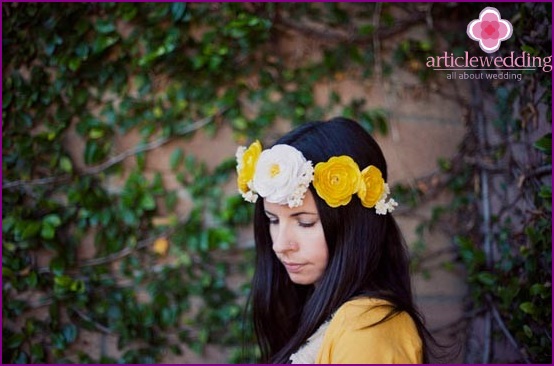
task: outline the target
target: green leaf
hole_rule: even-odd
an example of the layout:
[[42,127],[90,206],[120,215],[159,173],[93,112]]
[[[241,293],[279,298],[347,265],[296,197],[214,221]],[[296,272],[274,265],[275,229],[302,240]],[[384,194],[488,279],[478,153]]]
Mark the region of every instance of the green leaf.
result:
[[192,341],[192,342],[188,344],[192,351],[199,355],[200,355],[203,353],[204,349],[204,345],[202,342],[196,341]]
[[71,343],[74,342],[77,336],[77,328],[75,325],[71,324],[67,324],[62,328],[62,333],[67,343]]
[[84,159],[86,164],[91,164],[97,162],[100,154],[100,150],[97,142],[88,140],[86,144],[84,154]]
[[440,157],[437,161],[437,164],[441,170],[441,171],[445,172],[449,172],[452,168],[452,161],[451,161],[448,159]]
[[63,274],[63,273],[65,269],[65,262],[62,258],[58,257],[53,259],[52,259],[50,263],[50,269],[54,275],[58,276]]
[[494,285],[495,281],[496,281],[496,277],[492,274],[488,272],[481,272],[477,275],[478,281],[485,285],[490,286]]
[[3,266],[2,269],[2,276],[9,279],[15,279],[15,276],[13,270],[10,269],[5,266]]
[[79,43],[75,48],[75,54],[81,59],[86,59],[89,53],[89,47],[87,43]]
[[174,308],[168,307],[164,307],[161,312],[161,316],[160,320],[161,322],[164,326],[168,326],[174,323],[176,319],[176,313]]
[[119,37],[115,36],[101,36],[97,38],[96,39],[93,45],[93,52],[94,54],[98,54],[105,50],[107,48],[113,45],[119,41]]
[[134,3],[122,3],[120,7],[119,8],[119,13],[123,19],[123,20],[128,21],[132,20],[136,15],[138,11],[137,7],[138,5]]
[[69,289],[73,282],[72,278],[66,275],[63,275],[55,277],[54,281],[56,285],[60,287],[65,289]]
[[149,193],[144,193],[141,198],[140,203],[140,207],[143,209],[148,211],[156,208],[156,203],[154,197]]
[[74,292],[80,293],[84,293],[86,289],[85,285],[83,281],[84,280],[75,280],[77,281],[73,281],[69,289]]
[[201,329],[199,333],[198,334],[198,339],[202,344],[206,344],[208,342],[209,338],[209,330],[207,329]]
[[533,336],[533,332],[531,328],[527,325],[524,325],[523,328],[525,335],[530,338]]
[[12,93],[5,91],[2,96],[3,100],[2,109],[6,109],[11,104],[12,98]]
[[52,346],[56,349],[62,350],[63,349],[66,347],[65,336],[64,338],[63,334],[53,333],[52,335],[51,333],[51,338]]
[[68,157],[64,156],[62,157],[61,157],[59,162],[59,166],[61,170],[67,173],[71,173],[73,168],[71,160]]
[[2,247],[6,252],[4,253],[11,252],[13,252],[12,253],[16,251],[18,247],[13,243],[5,241],[2,243]]
[[432,48],[432,43],[428,40],[423,40],[419,43],[421,50],[426,51],[430,51]]
[[104,137],[105,133],[105,132],[103,129],[99,128],[92,128],[89,132],[88,136],[92,139],[98,139]]
[[16,348],[20,346],[25,339],[25,338],[24,334],[20,333],[17,333],[10,336],[7,341],[6,344],[8,348]]
[[164,187],[163,185],[162,176],[160,172],[156,172],[153,179],[150,188],[151,186],[151,193],[155,195],[160,195],[165,193]]
[[531,55],[535,55],[537,54],[537,50],[531,46],[529,45],[522,45],[521,48],[521,50],[530,54]]
[[177,169],[183,158],[183,152],[181,148],[178,148],[174,149],[170,156],[170,168],[174,173]]
[[20,350],[15,360],[15,363],[18,364],[28,364],[29,362],[29,358],[26,352]]
[[140,152],[135,155],[137,166],[140,170],[144,170],[146,163],[146,156],[145,152]]
[[171,4],[171,12],[174,23],[175,22],[179,21],[183,16],[185,14],[186,8],[186,3],[182,2],[175,2]]
[[552,133],[547,133],[534,143],[534,147],[541,151],[542,152],[548,155],[552,155]]
[[54,227],[57,227],[61,225],[62,221],[59,215],[55,214],[49,214],[44,217],[42,221],[43,221],[43,224],[46,223]]
[[51,225],[47,223],[43,223],[41,233],[41,237],[48,240],[53,239],[55,235],[55,228]]
[[525,302],[521,304],[520,304],[519,308],[524,312],[528,314],[533,315],[534,314],[536,310],[534,304],[531,302]]
[[366,24],[359,27],[359,34],[362,35],[368,35],[373,33],[375,28],[374,25],[370,24]]
[[42,226],[42,222],[28,222],[26,226],[21,235],[21,237],[23,240],[36,236],[40,230]]
[[38,282],[38,277],[36,272],[35,271],[31,271],[29,274],[29,276],[27,278],[27,284],[30,288],[34,288],[37,286]]
[[109,33],[115,31],[116,29],[114,22],[112,20],[100,19],[98,19],[94,26],[97,32],[103,34]]
[[38,363],[41,361],[45,361],[44,358],[44,349],[42,345],[43,344],[36,343],[31,346],[31,356],[33,360],[33,363]]
[[76,57],[69,59],[69,61],[68,66],[71,71],[76,71],[79,67],[81,64],[81,59]]
[[16,219],[12,216],[7,216],[3,218],[2,219],[2,231],[3,233],[7,233],[13,229],[15,225],[16,221]]
[[541,284],[537,283],[533,285],[532,285],[530,289],[529,288],[529,293],[533,296],[539,295],[542,291],[544,288],[545,287]]
[[30,318],[28,319],[27,319],[25,323],[25,327],[23,329],[26,336],[32,336],[35,332],[36,329],[34,320]]
[[552,197],[552,187],[548,185],[543,185],[540,190],[539,195],[541,198],[548,199],[550,200]]

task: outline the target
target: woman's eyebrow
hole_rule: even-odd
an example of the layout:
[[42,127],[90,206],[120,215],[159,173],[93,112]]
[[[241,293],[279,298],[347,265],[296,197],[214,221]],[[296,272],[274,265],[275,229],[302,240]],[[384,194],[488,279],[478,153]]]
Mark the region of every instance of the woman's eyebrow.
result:
[[290,217],[296,217],[302,215],[317,215],[317,213],[312,212],[300,211],[302,212],[297,212],[290,215]]

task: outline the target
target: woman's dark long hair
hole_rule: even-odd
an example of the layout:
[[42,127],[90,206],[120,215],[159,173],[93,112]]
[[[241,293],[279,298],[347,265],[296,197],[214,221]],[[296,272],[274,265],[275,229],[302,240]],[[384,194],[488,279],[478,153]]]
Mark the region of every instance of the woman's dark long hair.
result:
[[[427,355],[427,337],[431,339],[413,302],[410,277],[408,252],[396,222],[391,215],[377,215],[375,210],[363,207],[358,197],[354,196],[348,205],[331,208],[316,194],[314,187],[310,186],[317,206],[329,251],[328,265],[317,287],[294,284],[272,250],[268,219],[264,213],[263,199],[256,202],[254,225],[256,248],[256,266],[252,285],[251,300],[255,331],[262,355],[262,362],[287,363],[290,357],[341,305],[355,297],[363,296],[385,299],[393,305],[390,317],[405,310],[413,319],[424,344],[424,362],[428,362]],[[387,166],[382,151],[374,139],[357,122],[344,118],[335,118],[329,121],[306,123],[278,140],[275,144],[287,144],[301,151],[307,160],[311,160],[314,166],[334,156],[347,155],[353,158],[362,170],[369,165],[378,166],[387,182]]]

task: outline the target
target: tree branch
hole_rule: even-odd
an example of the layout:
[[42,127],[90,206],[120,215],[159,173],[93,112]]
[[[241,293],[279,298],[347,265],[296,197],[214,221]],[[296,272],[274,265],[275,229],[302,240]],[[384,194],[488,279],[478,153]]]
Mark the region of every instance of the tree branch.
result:
[[116,156],[115,156],[103,163],[92,167],[86,168],[82,173],[86,175],[95,175],[122,161],[131,156],[137,155],[137,154],[155,149],[162,146],[172,140],[176,138],[198,130],[200,129],[209,123],[214,119],[215,115],[213,116],[207,117],[186,127],[181,131],[177,132],[175,135],[158,139],[143,145],[140,145],[132,149],[130,149]]
[[77,309],[73,307],[69,308],[78,315],[81,319],[85,321],[93,324],[95,329],[99,331],[104,334],[111,335],[115,333],[112,330],[105,326],[95,321],[84,313]]
[[518,185],[521,188],[526,180],[530,179],[534,177],[540,177],[545,175],[552,174],[552,165],[551,164],[547,165],[538,167],[526,174],[520,177],[520,179]]
[[337,30],[325,25],[303,22],[297,22],[285,16],[280,16],[277,23],[273,24],[275,28],[282,31],[295,31],[301,33],[307,37],[330,41],[363,45],[373,44],[376,36],[381,40],[389,38],[405,31],[410,27],[426,19],[426,13],[417,13],[404,21],[399,22],[394,26],[389,28],[376,30],[373,34],[365,35],[361,35],[354,31]]
[[532,363],[525,351],[520,347],[515,339],[512,335],[507,328],[494,303],[491,297],[488,293],[486,299],[489,305],[493,318],[496,322],[502,332],[508,340],[511,345],[518,351],[524,360],[528,364]]
[[[164,236],[169,236],[173,233],[174,229],[171,229],[159,234],[156,237],[144,239],[138,242],[135,247],[126,247],[119,251],[108,255],[104,257],[96,258],[91,259],[80,262],[76,266],[80,268],[101,265],[110,263],[121,259],[129,255],[138,250],[145,248],[149,245],[153,243],[157,238]],[[40,274],[47,273],[51,273],[50,268],[46,267],[41,267],[36,271]]]
[[[213,121],[215,117],[224,113],[226,109],[224,109],[211,116],[195,122],[179,131],[173,136],[161,138],[145,144],[137,146],[111,158],[101,164],[94,166],[85,168],[79,175],[81,176],[92,175],[96,175],[112,166],[121,162],[127,158],[138,154],[144,152],[152,150],[162,146],[178,137],[180,137],[198,130],[205,126],[209,123]],[[72,177],[69,175],[64,175],[62,176],[56,176],[37,179],[28,181],[24,180],[12,181],[3,183],[3,189],[13,189],[21,187],[25,187],[56,184],[68,181]]]

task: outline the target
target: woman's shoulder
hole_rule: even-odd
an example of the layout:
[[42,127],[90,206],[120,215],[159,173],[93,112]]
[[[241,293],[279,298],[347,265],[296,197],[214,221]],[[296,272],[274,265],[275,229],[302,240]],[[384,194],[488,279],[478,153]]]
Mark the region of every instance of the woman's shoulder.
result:
[[365,327],[377,323],[387,317],[394,309],[393,305],[389,302],[383,299],[366,297],[358,297],[344,303],[335,313],[332,319],[332,323],[338,323],[342,327],[352,325]]
[[330,322],[324,337],[323,344],[318,355],[318,361],[322,363],[422,363],[422,342],[420,338],[414,321],[407,312],[394,312],[394,307],[389,301],[373,298],[356,298],[345,303],[336,311]]
[[392,304],[388,301],[383,299],[372,297],[356,297],[344,303],[338,310],[356,311],[360,311],[364,309],[370,308],[387,307],[392,307]]

